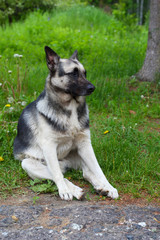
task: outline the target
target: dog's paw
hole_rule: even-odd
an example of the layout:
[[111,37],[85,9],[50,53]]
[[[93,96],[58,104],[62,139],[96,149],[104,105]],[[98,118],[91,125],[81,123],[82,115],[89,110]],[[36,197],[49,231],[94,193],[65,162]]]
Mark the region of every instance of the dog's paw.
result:
[[113,199],[117,199],[119,196],[117,189],[112,187],[112,188],[108,190],[108,192],[107,196],[112,198]]
[[113,199],[117,199],[119,197],[117,189],[111,186],[102,186],[104,187],[97,186],[96,190],[98,194],[99,193],[101,195],[109,197]]
[[59,195],[62,200],[71,201],[73,198],[73,196],[71,192],[59,192]]
[[82,189],[79,187],[75,185],[67,179],[65,179],[65,182],[73,195],[73,196],[79,200],[80,200],[84,197],[84,193],[83,189]]
[[79,188],[81,187],[75,186],[74,185],[73,194],[74,198],[75,197],[79,200],[83,199],[85,193],[84,193],[83,189]]

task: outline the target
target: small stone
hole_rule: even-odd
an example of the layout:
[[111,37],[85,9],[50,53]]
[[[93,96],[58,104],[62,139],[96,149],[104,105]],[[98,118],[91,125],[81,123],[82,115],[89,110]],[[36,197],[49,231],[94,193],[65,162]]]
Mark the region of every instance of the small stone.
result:
[[18,221],[18,218],[17,217],[13,215],[12,218],[12,220],[17,221]]
[[146,227],[146,223],[144,222],[139,222],[138,225],[142,227]]
[[96,233],[102,232],[101,231],[101,229],[97,228],[96,228],[92,230]]
[[101,236],[102,238],[103,234],[101,233],[95,233],[96,236]]
[[156,227],[152,227],[151,230],[153,232],[157,232],[157,228]]
[[71,227],[72,227],[72,229],[80,231],[83,227],[82,225],[79,225],[75,223],[73,223]]
[[8,234],[8,232],[2,232],[3,237],[4,236],[7,236]]
[[132,235],[126,235],[127,240],[134,240],[134,236]]
[[35,228],[37,229],[43,229],[43,226],[39,226],[37,227]]

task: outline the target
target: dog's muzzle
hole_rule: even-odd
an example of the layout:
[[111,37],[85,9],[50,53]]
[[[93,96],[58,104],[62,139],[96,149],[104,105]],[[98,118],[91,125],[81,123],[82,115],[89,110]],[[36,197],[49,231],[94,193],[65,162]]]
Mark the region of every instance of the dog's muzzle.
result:
[[87,80],[83,81],[85,82],[81,82],[81,84],[74,83],[70,85],[66,91],[66,93],[68,93],[72,95],[73,97],[80,96],[85,96],[89,95],[95,90],[95,86]]
[[90,83],[88,84],[86,89],[87,93],[86,95],[90,95],[95,89],[95,86],[92,84]]

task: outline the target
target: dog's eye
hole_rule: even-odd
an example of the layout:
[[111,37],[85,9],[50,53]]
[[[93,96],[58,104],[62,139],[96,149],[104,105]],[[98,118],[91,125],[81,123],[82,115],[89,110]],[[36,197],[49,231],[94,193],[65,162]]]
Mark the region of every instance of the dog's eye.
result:
[[74,69],[73,73],[74,77],[78,77],[79,75],[79,73],[78,68],[74,68]]

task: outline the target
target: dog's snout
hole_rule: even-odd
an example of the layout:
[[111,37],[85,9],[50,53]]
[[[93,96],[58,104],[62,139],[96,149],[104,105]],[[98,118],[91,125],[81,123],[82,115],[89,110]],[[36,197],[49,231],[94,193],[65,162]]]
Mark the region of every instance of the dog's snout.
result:
[[87,92],[91,93],[95,90],[95,86],[94,85],[90,83],[91,84],[88,84],[87,88]]

